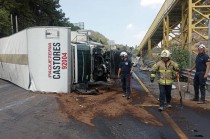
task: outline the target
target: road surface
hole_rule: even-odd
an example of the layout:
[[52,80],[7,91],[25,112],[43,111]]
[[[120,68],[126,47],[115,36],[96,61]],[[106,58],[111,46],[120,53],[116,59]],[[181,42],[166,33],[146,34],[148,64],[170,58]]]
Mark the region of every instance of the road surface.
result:
[[[210,110],[206,109],[196,108],[186,106],[180,107],[179,102],[174,100],[172,109],[168,109],[164,112],[158,112],[157,107],[158,103],[145,106],[139,106],[152,115],[162,124],[162,126],[158,126],[147,123],[149,122],[144,122],[128,112],[114,118],[111,118],[104,115],[99,115],[92,120],[94,126],[89,125],[65,114],[65,113],[60,110],[61,105],[56,94],[48,94],[36,93],[29,91],[27,91],[15,85],[4,80],[0,80],[0,138],[9,139],[21,139],[25,138],[36,139],[36,138],[43,139],[49,138],[50,139],[123,139],[178,139],[185,136],[190,139],[199,139],[197,138],[208,139],[210,136]],[[133,89],[137,90],[139,94],[138,95],[146,99],[148,94],[143,87],[142,87],[137,79],[133,78]],[[135,71],[136,74],[142,82],[149,82],[148,73],[143,71],[139,72],[137,68]],[[130,105],[138,103],[139,99],[133,98],[128,101]],[[159,93],[152,91],[149,93],[156,99]]]

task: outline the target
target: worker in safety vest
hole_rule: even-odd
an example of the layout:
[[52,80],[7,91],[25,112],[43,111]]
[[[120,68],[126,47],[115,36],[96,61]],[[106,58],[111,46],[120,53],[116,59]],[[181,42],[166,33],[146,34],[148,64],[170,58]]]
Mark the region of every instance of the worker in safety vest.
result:
[[170,108],[172,107],[170,101],[171,103],[171,93],[173,80],[173,76],[174,72],[179,70],[178,65],[177,63],[171,60],[170,61],[170,57],[171,53],[167,50],[163,50],[160,55],[161,56],[161,60],[155,64],[152,68],[152,71],[150,77],[150,81],[153,83],[157,72],[158,74],[158,81],[160,93],[159,98],[160,106],[158,109],[161,111],[165,110],[164,109],[165,97],[166,99],[166,107]]
[[125,52],[121,52],[121,54],[120,55],[122,60],[121,61],[119,67],[118,73],[118,77],[119,79],[121,74],[121,81],[123,92],[123,97],[125,97],[126,95],[127,99],[130,99],[130,95],[131,91],[130,86],[130,80],[131,82],[130,78],[133,71],[133,66],[131,62],[128,58],[128,54]]

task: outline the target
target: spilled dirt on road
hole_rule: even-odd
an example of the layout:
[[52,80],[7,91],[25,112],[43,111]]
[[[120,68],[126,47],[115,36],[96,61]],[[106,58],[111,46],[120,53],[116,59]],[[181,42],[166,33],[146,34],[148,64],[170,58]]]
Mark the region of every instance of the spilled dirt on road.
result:
[[163,124],[155,117],[147,111],[144,109],[144,105],[150,104],[155,105],[157,105],[157,101],[153,98],[149,96],[134,89],[132,89],[131,97],[132,98],[128,100],[124,97],[122,97],[122,93],[121,88],[120,86],[115,84],[115,85],[110,87],[110,89],[105,88],[107,87],[101,86],[97,86],[99,90],[100,93],[97,95],[83,95],[75,93],[63,94],[58,94],[57,97],[58,102],[59,102],[62,113],[67,114],[68,118],[73,118],[77,120],[92,126],[94,126],[93,120],[98,116],[104,116],[108,118],[117,118],[124,115],[130,115],[134,117],[147,124],[150,124],[158,126],[163,126]]
[[[189,85],[188,92],[187,91],[187,83],[185,82],[180,82],[181,86],[180,86],[182,98],[183,107],[184,106],[194,109],[199,110],[204,110],[209,111],[210,109],[210,102],[208,101],[207,100],[205,104],[197,104],[197,101],[192,101],[192,100],[194,96],[194,90],[193,85]],[[171,96],[172,94],[172,105],[178,105],[180,102],[180,96],[178,88],[178,83],[176,82],[174,82],[174,84],[177,88],[176,89],[172,89]],[[147,82],[146,84],[145,82],[145,84],[151,92],[152,94],[159,95],[159,90],[158,83],[152,83],[152,84]],[[206,91],[206,94],[210,93],[210,91],[209,93],[207,89]]]
[[[131,98],[132,99],[128,100],[124,97],[122,97],[122,92],[121,88],[119,84],[115,84],[109,89],[102,85],[97,87],[100,93],[97,95],[84,95],[76,93],[62,94],[57,94],[57,99],[60,105],[60,110],[70,118],[72,118],[82,122],[91,126],[94,126],[93,120],[98,116],[104,116],[108,118],[117,118],[124,115],[130,115],[137,118],[142,122],[158,126],[164,126],[157,117],[155,117],[144,108],[147,107],[158,107],[158,99],[149,94],[140,92],[136,89],[132,89]],[[197,102],[190,101],[192,96],[189,96],[185,98],[183,94],[183,105],[194,109],[203,110],[210,110],[210,103],[208,102],[205,104],[196,104]],[[176,89],[172,91],[172,105],[176,105],[179,104],[179,98],[180,100],[179,91]],[[148,86],[152,93],[158,95],[159,91],[158,85],[153,84],[153,86],[146,84]],[[185,90],[185,88],[181,88],[182,94]],[[189,91],[193,91],[192,85]]]

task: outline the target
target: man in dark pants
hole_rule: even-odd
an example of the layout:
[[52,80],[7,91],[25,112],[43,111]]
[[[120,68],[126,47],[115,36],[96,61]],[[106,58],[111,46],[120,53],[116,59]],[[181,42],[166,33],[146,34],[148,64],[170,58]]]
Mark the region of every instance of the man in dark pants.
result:
[[133,71],[133,67],[131,62],[128,58],[128,56],[126,52],[123,52],[119,55],[121,56],[123,60],[120,63],[118,73],[118,78],[120,78],[120,73],[121,75],[121,80],[123,92],[123,94],[124,92],[123,97],[127,96],[127,99],[130,99],[130,95],[131,91],[130,86],[130,78]]
[[[196,57],[195,63],[191,69],[189,70],[188,75],[190,75],[193,69],[196,69],[196,72],[194,78],[194,92],[195,92],[193,100],[194,101],[199,101],[198,103],[199,104],[204,104],[205,102],[205,89],[206,81],[208,76],[210,61],[209,55],[205,54],[205,45],[202,44],[198,46],[198,55]],[[201,96],[200,101],[199,100],[199,89],[200,87]]]
[[150,81],[153,83],[157,73],[158,75],[158,81],[160,93],[159,97],[160,105],[159,110],[162,111],[163,111],[165,106],[164,104],[166,99],[166,106],[167,108],[171,108],[172,107],[171,102],[171,92],[173,80],[173,74],[175,71],[179,71],[178,64],[170,59],[170,57],[171,53],[167,50],[163,50],[160,55],[161,56],[161,60],[157,62],[157,63],[153,65],[150,77]]

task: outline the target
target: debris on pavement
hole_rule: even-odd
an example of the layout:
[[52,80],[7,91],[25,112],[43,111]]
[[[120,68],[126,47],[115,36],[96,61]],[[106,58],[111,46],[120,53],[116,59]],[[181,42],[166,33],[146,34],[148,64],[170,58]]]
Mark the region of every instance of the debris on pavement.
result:
[[135,89],[132,89],[131,98],[132,99],[128,100],[124,97],[122,97],[122,93],[120,85],[115,85],[110,88],[110,90],[105,89],[103,86],[98,86],[98,88],[102,93],[99,95],[83,95],[75,93],[63,94],[57,94],[57,101],[59,102],[62,113],[67,114],[68,118],[73,118],[91,126],[94,126],[94,119],[98,116],[104,116],[108,118],[116,118],[125,115],[130,115],[137,118],[138,119],[144,123],[151,124],[157,126],[163,126],[163,124],[155,117],[146,110],[142,105],[152,104],[156,105],[156,100],[153,98],[142,93]]

